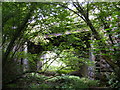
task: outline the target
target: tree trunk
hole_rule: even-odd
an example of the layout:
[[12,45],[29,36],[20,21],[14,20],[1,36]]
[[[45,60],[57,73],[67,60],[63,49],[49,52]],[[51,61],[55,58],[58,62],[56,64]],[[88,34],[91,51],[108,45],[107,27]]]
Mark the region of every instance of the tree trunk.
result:
[[[82,16],[82,19],[86,22],[90,29],[91,29],[92,33],[93,34],[95,39],[100,41],[99,44],[98,42],[99,48],[102,54],[106,54],[106,50],[104,50],[106,45],[105,41],[104,43],[102,39],[102,38],[97,31],[90,20],[89,21],[88,15],[85,15],[89,13],[85,10],[83,8],[78,2],[73,2],[73,4],[76,8],[78,12],[77,16],[79,14],[80,15],[81,13],[80,19]],[[114,71],[118,78],[119,78],[120,74],[119,72],[120,70],[119,66],[114,63],[109,56],[105,55],[102,55],[103,59],[105,59],[105,60],[111,67]],[[75,11],[74,13],[76,14]]]
[[32,13],[34,10],[34,4],[32,4],[29,12],[24,19],[22,24],[19,26],[18,27],[18,28],[15,33],[13,38],[11,40],[7,48],[5,53],[3,53],[3,67],[4,67],[6,63],[10,53],[12,50],[14,46],[15,41],[19,38],[27,24],[29,19],[31,18]]

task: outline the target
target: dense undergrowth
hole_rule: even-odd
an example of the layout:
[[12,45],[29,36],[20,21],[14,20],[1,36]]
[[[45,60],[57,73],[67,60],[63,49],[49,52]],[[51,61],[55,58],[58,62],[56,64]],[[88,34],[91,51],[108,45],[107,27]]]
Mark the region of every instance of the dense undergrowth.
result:
[[99,81],[97,80],[91,80],[87,78],[80,78],[77,76],[61,75],[63,76],[47,76],[35,73],[29,73],[31,74],[26,74],[23,78],[19,79],[16,83],[9,84],[5,87],[10,88],[39,88],[44,89],[48,88],[59,89],[65,89],[63,88],[70,90],[72,90],[80,88],[84,88],[97,87],[99,86]]

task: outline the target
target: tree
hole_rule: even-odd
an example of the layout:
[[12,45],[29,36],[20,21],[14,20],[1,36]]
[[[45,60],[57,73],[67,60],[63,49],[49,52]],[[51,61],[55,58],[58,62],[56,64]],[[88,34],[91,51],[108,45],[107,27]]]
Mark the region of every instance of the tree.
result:
[[[23,69],[21,72],[21,67],[18,66],[23,64],[23,58],[27,58],[31,64],[31,71],[35,66],[35,70],[37,65],[37,61],[41,61],[40,57],[45,50],[48,51],[52,51],[57,50],[61,52],[58,53],[58,57],[53,58],[55,59],[58,58],[61,53],[63,55],[62,56],[60,60],[62,61],[73,70],[80,69],[80,66],[81,62],[84,63],[90,63],[84,61],[89,59],[88,54],[88,52],[91,47],[90,44],[94,44],[93,46],[95,51],[97,55],[101,54],[102,58],[104,58],[107,63],[111,66],[118,78],[119,80],[119,72],[120,70],[118,56],[119,58],[119,21],[117,17],[115,17],[119,15],[119,10],[118,3],[91,3],[81,3],[77,2],[65,3],[44,3],[40,2],[42,3],[3,3],[3,37],[2,35],[3,40],[2,44],[3,50],[3,70],[4,82],[8,82],[16,77],[20,75],[26,74],[25,73]],[[25,47],[25,43],[29,49],[27,53],[23,51]],[[70,5],[74,6],[74,10],[68,6]],[[115,26],[116,27],[118,28],[114,30]],[[101,5],[105,5],[102,8]],[[76,66],[76,63],[80,63],[78,64]],[[8,68],[8,66],[13,68]],[[9,78],[6,76],[10,76]],[[111,12],[116,11],[113,13]],[[110,11],[107,10],[110,9]],[[94,18],[89,18],[92,17]],[[118,24],[115,23],[117,22]],[[48,67],[50,66],[49,64]],[[24,74],[19,74],[22,73]]]
[[[110,56],[106,55],[106,51],[107,52],[105,49],[107,45],[108,46],[106,42],[104,40],[102,36],[98,33],[96,29],[93,25],[93,24],[89,18],[89,10],[90,12],[89,7],[89,3],[85,5],[84,3],[84,6],[81,6],[83,5],[78,2],[72,2],[72,4],[76,9],[77,11],[71,9],[67,6],[63,4],[58,4],[61,6],[67,9],[68,9],[76,14],[85,21],[87,25],[90,29],[92,33],[92,34],[98,43],[96,43],[100,46],[97,48],[99,48],[102,54],[102,58],[104,58],[106,62],[110,65],[116,74],[119,80],[119,76],[120,76],[118,72],[120,71],[120,69],[119,65],[118,65],[112,60],[111,60]],[[110,39],[110,34],[109,37]],[[87,5],[87,9],[86,7]],[[117,6],[117,3],[116,4]]]
[[[29,56],[27,56],[21,55],[25,53],[19,50],[21,49],[24,49],[26,47],[23,47],[25,43],[31,41],[36,44],[40,44],[39,43],[44,45],[46,42],[42,37],[45,35],[43,34],[48,34],[52,32],[60,32],[62,31],[55,30],[57,26],[56,24],[60,25],[59,27],[65,31],[65,27],[64,27],[67,23],[68,22],[72,20],[70,18],[66,18],[69,15],[69,12],[65,12],[67,11],[60,7],[59,7],[56,5],[46,5],[43,3],[17,3],[12,2],[8,3],[3,3],[3,40],[2,44],[3,50],[3,77],[4,75],[3,79],[6,79],[2,81],[9,82],[9,79],[12,80],[10,79],[14,78],[14,74],[15,76],[19,73],[14,72],[17,71],[20,73],[22,73],[23,72],[19,72],[20,67],[14,67],[13,63],[15,63],[15,66],[19,65],[18,64],[19,59],[21,58],[21,65],[22,63],[22,58],[29,58],[33,59],[34,55],[30,54],[27,54]],[[67,16],[65,16],[65,21],[61,18],[61,14],[63,17],[63,14]],[[13,68],[9,68],[8,70],[7,66],[11,66]],[[10,76],[10,78],[6,78],[8,77],[6,76]],[[59,13],[62,11],[63,11],[63,13]],[[61,19],[63,21],[61,23]],[[34,60],[32,61],[33,63],[34,61]],[[30,57],[29,55],[31,55]],[[8,71],[10,72],[7,72]],[[13,74],[13,77],[12,75]]]
[[[16,51],[17,50],[18,50],[24,42],[25,41],[20,41],[18,40],[23,40],[23,38],[21,38],[22,34],[24,33],[25,29],[29,22],[29,20],[30,20],[34,10],[36,9],[34,7],[36,3],[31,4],[29,3],[25,4],[27,3],[16,3],[10,2],[12,3],[3,3],[3,16],[4,14],[3,21],[3,44],[2,42],[3,48],[3,74],[4,78],[3,76],[3,83],[6,83],[4,82],[8,81],[14,77],[14,73],[16,75],[14,71],[13,72],[14,68],[14,67],[10,70],[9,68],[9,70],[11,73],[14,72],[13,76],[12,75],[9,77],[13,77],[11,78],[7,78],[7,77],[10,73],[8,71],[8,73],[4,70],[7,70],[7,66],[11,65],[10,64],[10,63],[14,63],[14,59],[13,56]],[[18,49],[15,49],[15,52],[14,49],[16,46]],[[12,51],[14,51],[13,55],[12,52]],[[12,10],[9,9],[13,8],[12,9]],[[19,23],[14,23],[17,22]],[[5,79],[9,79],[7,80]],[[10,7],[12,8],[9,8]],[[16,8],[18,9],[15,9]]]

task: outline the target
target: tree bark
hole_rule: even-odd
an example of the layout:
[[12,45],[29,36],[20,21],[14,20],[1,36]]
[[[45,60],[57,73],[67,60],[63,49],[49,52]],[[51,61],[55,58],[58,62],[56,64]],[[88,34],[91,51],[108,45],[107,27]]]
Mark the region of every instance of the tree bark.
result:
[[[76,5],[77,5],[77,8],[76,8],[78,10],[78,13],[80,13],[82,15],[83,18],[85,18],[83,19],[87,24],[89,27],[91,29],[92,33],[94,35],[94,37],[96,40],[100,40],[100,42],[97,44],[101,47],[99,47],[100,48],[101,53],[106,54],[106,50],[102,50],[105,49],[106,43],[105,43],[102,41],[102,37],[100,37],[99,33],[97,31],[90,20],[89,20],[89,18],[87,17],[87,15],[86,15],[88,12],[85,11],[83,8],[83,7],[80,6],[78,3],[78,1]],[[102,55],[103,58],[105,59],[106,62],[108,63],[114,71],[118,78],[120,76],[120,73],[118,71],[120,71],[120,69],[119,66],[114,63],[109,56],[106,55]],[[74,6],[76,7],[74,4],[74,2],[73,3]],[[79,9],[78,9],[79,6]],[[85,19],[85,20],[84,19]],[[120,79],[119,80],[120,80]]]
[[4,67],[6,63],[10,53],[12,50],[14,46],[15,41],[19,38],[22,33],[27,25],[28,21],[31,17],[32,13],[34,10],[34,4],[32,4],[30,9],[28,13],[24,19],[22,24],[18,26],[18,28],[15,33],[14,36],[11,40],[7,48],[5,53],[3,53],[3,67]]

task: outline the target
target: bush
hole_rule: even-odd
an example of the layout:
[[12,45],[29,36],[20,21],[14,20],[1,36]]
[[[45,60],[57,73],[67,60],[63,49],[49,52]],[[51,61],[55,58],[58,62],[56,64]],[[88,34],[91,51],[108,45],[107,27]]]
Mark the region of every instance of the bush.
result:
[[57,71],[57,73],[62,74],[67,74],[73,71],[76,71],[74,70],[63,70],[65,69]]
[[117,78],[115,74],[113,73],[112,72],[110,76],[109,74],[108,80],[109,78],[108,84],[109,84],[111,88],[120,88],[120,83]]
[[14,84],[8,86],[10,87],[25,88],[38,88],[43,89],[43,90],[48,88],[57,89],[62,89],[71,90],[75,90],[79,88],[84,88],[82,89],[86,88],[99,86],[99,81],[95,80],[91,80],[87,78],[81,78],[77,76],[72,76],[66,75],[53,77],[49,77],[39,74],[30,73],[26,75],[27,76],[18,81],[19,82],[21,83],[18,83]]
[[34,83],[30,85],[30,88],[39,88],[43,90],[49,88],[51,88],[50,85],[44,83],[40,84],[36,84]]
[[99,81],[97,80],[91,80],[87,78],[80,78],[77,76],[71,76],[65,75],[63,76],[57,76],[52,78],[52,76],[50,79],[46,79],[45,81],[40,84],[33,84],[29,87],[32,88],[42,88],[43,89],[48,88],[59,89],[74,90],[75,90],[79,88],[86,88],[99,86]]
[[80,78],[76,76],[68,76],[64,75],[66,76],[59,76],[46,80],[49,82],[51,82],[55,84],[51,87],[56,88],[65,88],[72,89],[83,88],[87,88],[95,86],[99,86],[99,81],[95,80],[91,80],[87,78]]

